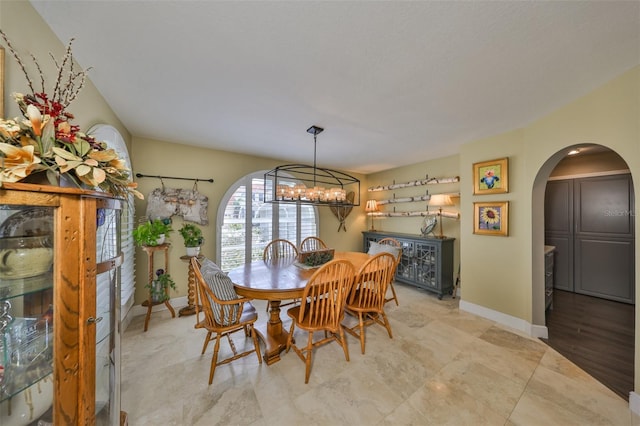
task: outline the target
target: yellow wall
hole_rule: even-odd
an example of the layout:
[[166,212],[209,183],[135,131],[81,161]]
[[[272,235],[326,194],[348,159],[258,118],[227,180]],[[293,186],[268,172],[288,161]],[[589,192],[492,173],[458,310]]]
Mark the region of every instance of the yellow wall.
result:
[[[596,90],[524,128],[470,143],[464,146],[460,153],[461,185],[463,189],[461,200],[461,226],[462,296],[463,302],[506,314],[535,325],[544,325],[543,290],[544,190],[549,173],[572,146],[588,143],[600,144],[614,150],[628,165],[635,182],[635,200],[639,199],[640,187],[640,67],[636,67]],[[470,190],[472,163],[509,156],[509,194],[486,196],[472,196]],[[510,236],[506,238],[472,235],[473,201],[505,200],[510,202]],[[638,302],[640,247],[636,237],[636,306]],[[640,348],[640,318],[636,315],[636,348]],[[635,213],[635,227],[640,230],[640,218]],[[640,383],[640,369],[636,368],[635,382]],[[637,349],[635,365],[640,365],[640,356]]]
[[[216,253],[216,242],[218,231],[216,220],[221,201],[227,190],[243,176],[256,172],[269,170],[282,163],[282,161],[166,142],[134,137],[131,154],[135,172],[147,175],[157,175],[208,179],[213,177],[214,183],[198,182],[198,191],[208,197],[208,211],[209,225],[201,227],[205,237],[205,243],[201,250],[202,254],[219,262],[219,253]],[[355,208],[347,219],[346,224],[348,232],[337,232],[338,222],[327,207],[318,207],[320,222],[320,236],[331,247],[341,250],[361,250],[361,232],[364,226],[364,206]],[[171,297],[187,295],[187,264],[179,258],[185,253],[182,237],[176,232],[184,224],[180,217],[174,215],[172,228],[176,231],[170,234],[171,243],[169,269],[177,285],[177,290]],[[144,285],[147,281],[148,266],[146,254],[139,248],[136,256],[137,268],[136,305],[148,297]],[[138,178],[139,189],[146,197],[149,192],[161,186],[161,182],[154,178]],[[175,188],[191,188],[194,183],[177,180],[164,180],[165,186]],[[137,200],[136,205],[137,219],[145,219],[147,201]],[[157,261],[156,268],[161,266]]]

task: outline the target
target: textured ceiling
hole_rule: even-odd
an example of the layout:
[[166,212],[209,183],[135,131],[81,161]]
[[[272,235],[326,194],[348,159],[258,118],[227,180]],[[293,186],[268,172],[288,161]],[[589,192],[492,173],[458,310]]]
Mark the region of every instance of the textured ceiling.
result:
[[30,1],[64,43],[74,37],[74,54],[82,67],[92,66],[89,76],[132,135],[306,163],[313,162],[313,137],[304,131],[313,124],[326,128],[318,138],[318,165],[354,172],[368,173],[455,154],[463,143],[524,126],[594,89],[640,63],[640,2],[597,1],[563,2],[507,1],[476,2],[260,1]]

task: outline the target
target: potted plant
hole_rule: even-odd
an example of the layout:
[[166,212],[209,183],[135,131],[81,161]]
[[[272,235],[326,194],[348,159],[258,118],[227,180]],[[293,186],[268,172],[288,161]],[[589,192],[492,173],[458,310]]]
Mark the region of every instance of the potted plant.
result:
[[158,269],[156,272],[156,279],[146,285],[145,288],[148,288],[150,292],[152,302],[157,303],[163,302],[169,299],[168,288],[176,290],[176,285],[171,276],[162,269]]
[[193,224],[184,224],[178,231],[183,238],[187,253],[187,257],[188,256],[194,257],[199,255],[201,245],[204,243],[204,238],[203,238],[201,229],[197,226]]
[[133,230],[133,238],[137,245],[151,246],[155,246],[163,244],[168,233],[174,231],[171,227],[171,219],[168,218],[164,219],[156,219],[141,223],[138,227]]

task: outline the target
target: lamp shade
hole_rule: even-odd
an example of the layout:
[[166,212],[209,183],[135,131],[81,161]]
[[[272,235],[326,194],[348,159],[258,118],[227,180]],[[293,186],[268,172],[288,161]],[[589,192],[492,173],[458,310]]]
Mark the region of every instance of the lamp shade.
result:
[[431,195],[431,197],[429,201],[429,205],[434,206],[450,206],[454,205],[453,201],[452,201],[450,196],[446,194],[433,194],[435,195]]
[[373,212],[378,211],[377,201],[375,200],[367,200],[366,206],[365,207],[365,211],[368,212]]

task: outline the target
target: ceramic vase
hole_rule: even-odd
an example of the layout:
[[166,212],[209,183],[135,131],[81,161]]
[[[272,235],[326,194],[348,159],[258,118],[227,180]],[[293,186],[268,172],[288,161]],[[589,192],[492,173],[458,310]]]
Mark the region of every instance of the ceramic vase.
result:
[[200,252],[201,247],[199,246],[195,247],[186,247],[186,252],[187,256],[194,257],[198,256]]

